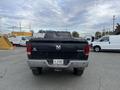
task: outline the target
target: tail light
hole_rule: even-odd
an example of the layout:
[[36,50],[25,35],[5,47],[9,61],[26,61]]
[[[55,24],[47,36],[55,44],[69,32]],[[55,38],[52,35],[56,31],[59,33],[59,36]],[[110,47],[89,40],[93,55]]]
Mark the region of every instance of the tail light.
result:
[[87,57],[89,54],[90,50],[90,46],[88,45],[87,44],[84,48],[84,53]]
[[31,44],[27,44],[27,54],[30,55],[31,55],[32,49],[32,45]]

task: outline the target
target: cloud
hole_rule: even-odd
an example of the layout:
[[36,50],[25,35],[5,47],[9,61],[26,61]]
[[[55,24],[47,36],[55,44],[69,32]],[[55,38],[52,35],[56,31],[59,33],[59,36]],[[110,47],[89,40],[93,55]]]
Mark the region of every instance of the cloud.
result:
[[107,2],[105,3],[106,2],[102,3],[99,3],[96,5],[88,8],[88,16],[86,17],[87,21],[91,21],[89,22],[94,25],[95,24],[99,24],[109,21],[112,17],[114,15],[119,15],[120,14],[117,10],[117,9],[113,7],[115,6],[111,3]]
[[[31,23],[33,28],[47,28],[59,30],[58,29],[66,30],[66,28],[72,31],[72,30],[76,30],[80,32],[94,32],[98,30],[101,30],[101,27],[108,25],[110,26],[112,23],[112,16],[115,15],[116,15],[117,18],[120,14],[119,5],[120,1],[118,0],[115,1],[111,0],[91,0],[93,1],[87,0],[46,0],[34,0],[36,1],[30,0],[11,0],[13,1],[7,0],[4,0],[0,1],[0,16],[4,17],[2,18],[7,18],[6,21],[6,22],[12,24],[10,25],[17,23],[21,21],[23,22],[24,20],[25,27],[27,24],[25,23]],[[119,23],[119,20],[118,21]]]

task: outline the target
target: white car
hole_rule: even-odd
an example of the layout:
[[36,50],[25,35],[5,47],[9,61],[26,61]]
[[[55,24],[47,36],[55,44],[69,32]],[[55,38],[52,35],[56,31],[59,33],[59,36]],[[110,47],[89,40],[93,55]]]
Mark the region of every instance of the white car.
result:
[[26,41],[29,41],[30,37],[22,36],[14,36],[16,37],[12,37],[8,38],[11,43],[15,45],[27,46],[26,45]]
[[96,52],[98,52],[102,50],[120,50],[120,35],[106,35],[108,36],[104,36],[97,40],[93,42],[92,43],[93,50]]

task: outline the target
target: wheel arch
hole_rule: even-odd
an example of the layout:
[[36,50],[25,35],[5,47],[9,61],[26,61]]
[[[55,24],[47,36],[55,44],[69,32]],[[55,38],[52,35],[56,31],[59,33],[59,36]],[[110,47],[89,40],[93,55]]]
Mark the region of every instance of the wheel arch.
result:
[[92,48],[99,47],[101,50],[101,46],[100,45],[96,45]]

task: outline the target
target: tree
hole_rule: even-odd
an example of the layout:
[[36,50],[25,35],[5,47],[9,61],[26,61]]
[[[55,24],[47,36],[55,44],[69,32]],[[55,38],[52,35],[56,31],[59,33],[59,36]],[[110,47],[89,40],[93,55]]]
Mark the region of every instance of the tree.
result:
[[101,37],[102,36],[101,32],[97,31],[95,34],[95,36],[97,39]]
[[73,31],[72,34],[73,37],[79,37],[79,33],[75,31]]
[[111,31],[109,31],[109,35],[113,35],[113,32]]
[[30,32],[32,33],[32,37],[34,33],[34,30],[30,30]]
[[34,30],[30,30],[31,33],[34,33]]
[[102,36],[105,36],[106,34],[106,32],[104,30],[102,33]]
[[109,35],[109,32],[107,31],[106,30],[105,35]]
[[115,30],[114,33],[116,35],[120,34],[120,24],[118,22]]

